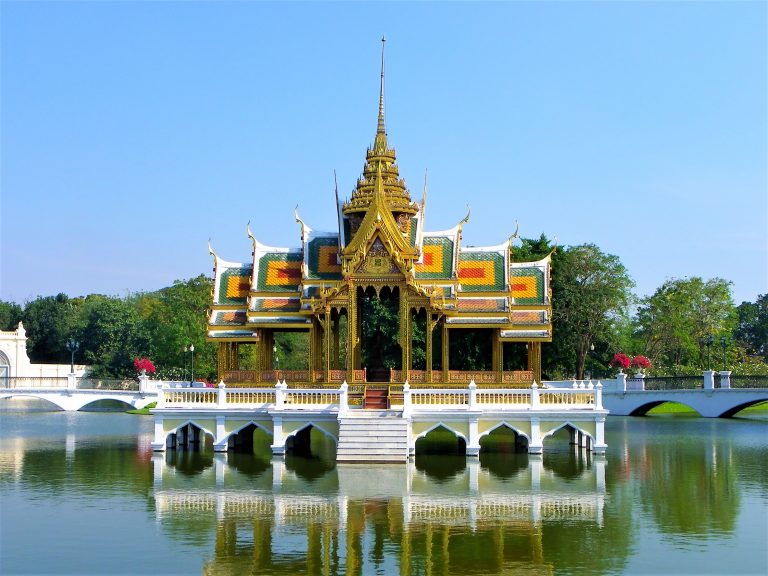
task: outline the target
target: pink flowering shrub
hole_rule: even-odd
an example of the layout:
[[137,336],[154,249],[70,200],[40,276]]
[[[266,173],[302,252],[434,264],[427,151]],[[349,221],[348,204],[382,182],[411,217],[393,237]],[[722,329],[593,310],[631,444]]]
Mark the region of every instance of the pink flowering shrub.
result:
[[155,373],[156,369],[152,361],[147,358],[136,358],[133,363],[135,370],[139,373],[145,372],[149,374]]
[[615,354],[612,360],[610,361],[609,366],[613,367],[617,367],[623,369],[629,368],[630,364],[630,358],[625,354],[620,352]]
[[632,367],[640,369],[648,369],[652,368],[652,364],[648,358],[642,355],[637,355],[632,359],[631,364]]

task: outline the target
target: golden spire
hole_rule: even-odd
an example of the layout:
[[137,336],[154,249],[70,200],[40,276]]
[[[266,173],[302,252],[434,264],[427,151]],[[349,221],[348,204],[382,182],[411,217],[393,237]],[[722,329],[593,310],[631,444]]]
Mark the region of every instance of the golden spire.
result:
[[384,111],[384,49],[386,38],[382,36],[381,60],[380,83],[380,88],[379,109],[377,129],[377,134],[386,134],[385,128]]
[[412,203],[405,182],[400,176],[396,162],[395,151],[388,146],[385,124],[384,101],[384,49],[386,38],[382,37],[379,104],[377,129],[373,145],[366,151],[366,161],[361,178],[359,178],[351,199],[343,207],[343,212],[347,217],[354,213],[364,214],[372,202],[377,172],[380,169],[385,199],[391,211],[412,216],[418,212],[418,206]]

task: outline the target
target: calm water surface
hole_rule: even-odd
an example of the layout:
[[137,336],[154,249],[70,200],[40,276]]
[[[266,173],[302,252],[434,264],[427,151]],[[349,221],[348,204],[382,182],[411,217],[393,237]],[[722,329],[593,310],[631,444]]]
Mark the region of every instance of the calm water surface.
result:
[[547,440],[543,458],[519,454],[481,455],[480,462],[445,456],[419,457],[409,465],[339,465],[324,459],[182,452],[154,455],[150,448],[153,418],[116,413],[71,413],[34,410],[34,405],[16,401],[0,403],[0,574],[519,574],[571,574],[768,573],[768,419],[608,418],[606,458],[593,458],[568,446],[566,435]]

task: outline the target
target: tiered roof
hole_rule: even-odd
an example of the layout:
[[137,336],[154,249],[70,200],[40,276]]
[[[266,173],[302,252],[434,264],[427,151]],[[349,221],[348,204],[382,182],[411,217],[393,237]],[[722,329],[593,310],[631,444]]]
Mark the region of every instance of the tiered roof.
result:
[[321,309],[326,294],[333,292],[338,295],[373,274],[387,278],[398,278],[422,296],[428,295],[434,311],[445,315],[448,325],[500,328],[503,340],[551,340],[550,256],[535,262],[513,262],[512,257],[512,238],[497,246],[473,247],[461,245],[463,225],[468,222],[469,215],[451,230],[434,232],[424,231],[426,195],[420,204],[413,202],[397,167],[395,150],[388,145],[384,119],[383,51],[382,70],[377,127],[374,143],[367,151],[363,171],[349,200],[341,203],[336,195],[338,230],[334,232],[315,232],[296,214],[296,220],[301,226],[301,242],[298,248],[275,248],[260,244],[248,230],[253,246],[251,263],[232,263],[219,258],[213,251],[215,284],[208,336],[216,340],[241,340],[256,336],[260,328],[309,328],[315,310]]

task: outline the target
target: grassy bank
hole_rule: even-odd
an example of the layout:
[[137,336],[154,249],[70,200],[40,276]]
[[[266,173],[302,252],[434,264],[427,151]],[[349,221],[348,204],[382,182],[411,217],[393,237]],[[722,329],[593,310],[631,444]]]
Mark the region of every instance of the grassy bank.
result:
[[130,414],[146,415],[150,415],[150,414],[149,410],[155,408],[156,406],[156,402],[155,402],[148,404],[145,408],[139,409],[132,409],[125,411]]
[[[667,402],[650,410],[647,415],[676,415],[695,416],[699,414],[696,411],[685,405],[671,402]],[[738,413],[738,416],[759,415],[768,415],[768,401],[748,408]]]

